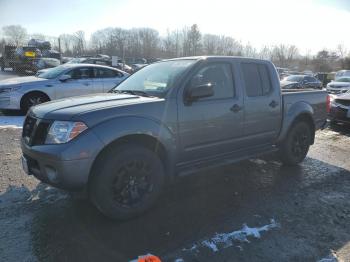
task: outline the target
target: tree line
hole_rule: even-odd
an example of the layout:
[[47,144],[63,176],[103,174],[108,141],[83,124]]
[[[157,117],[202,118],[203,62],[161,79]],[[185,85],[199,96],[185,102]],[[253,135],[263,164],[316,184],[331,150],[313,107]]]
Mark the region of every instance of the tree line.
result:
[[0,53],[6,44],[23,45],[31,38],[50,41],[53,49],[60,50],[64,56],[76,56],[101,54],[114,55],[124,58],[142,58],[151,59],[158,58],[162,59],[186,56],[211,55],[243,56],[271,60],[276,66],[284,67],[299,71],[308,70],[327,72],[342,69],[350,69],[350,57],[349,50],[343,45],[339,44],[335,50],[321,50],[314,55],[308,52],[302,56],[297,46],[293,45],[284,44],[269,46],[264,46],[258,49],[249,43],[245,44],[229,36],[202,33],[197,24],[191,26],[173,30],[168,30],[165,36],[161,36],[157,30],[150,28],[134,28],[129,30],[117,27],[110,27],[99,30],[93,33],[87,40],[84,31],[78,31],[72,34],[63,34],[58,37],[52,37],[40,34],[28,34],[26,29],[19,25],[10,25],[2,28],[3,37],[0,40]]

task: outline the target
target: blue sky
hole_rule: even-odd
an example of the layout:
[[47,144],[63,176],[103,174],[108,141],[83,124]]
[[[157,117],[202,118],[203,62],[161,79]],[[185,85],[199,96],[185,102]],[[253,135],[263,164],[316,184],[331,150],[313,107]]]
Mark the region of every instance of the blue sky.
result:
[[350,19],[350,0],[217,0],[213,1],[183,0],[170,1],[166,0],[102,0],[98,1],[76,0],[0,0],[0,27],[11,24],[19,24],[27,28],[29,33],[42,33],[47,35],[56,36],[63,33],[72,33],[78,30],[84,30],[88,37],[94,31],[108,26],[125,28],[140,27],[151,27],[156,29],[164,35],[167,29],[174,29],[197,23],[203,33],[225,34],[233,37],[245,43],[249,42],[254,46],[271,45],[279,43],[296,44],[303,53],[308,51],[315,52],[322,48],[334,49],[340,43],[350,48],[350,37],[347,31]]

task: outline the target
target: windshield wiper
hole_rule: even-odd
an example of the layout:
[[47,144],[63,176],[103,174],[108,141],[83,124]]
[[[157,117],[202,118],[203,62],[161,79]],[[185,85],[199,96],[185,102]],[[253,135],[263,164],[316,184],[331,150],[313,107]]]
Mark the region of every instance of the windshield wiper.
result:
[[143,91],[135,90],[119,90],[113,89],[115,90],[110,91],[114,93],[126,94],[130,94],[139,96],[150,97],[155,97]]

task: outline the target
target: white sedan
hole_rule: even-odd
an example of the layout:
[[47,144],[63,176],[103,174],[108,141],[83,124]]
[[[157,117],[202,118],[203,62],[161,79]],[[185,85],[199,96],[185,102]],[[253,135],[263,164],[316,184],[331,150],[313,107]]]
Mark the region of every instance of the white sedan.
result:
[[328,84],[326,89],[328,93],[333,94],[337,94],[335,95],[346,93],[350,91],[350,77],[348,76],[338,77],[335,81],[333,81]]
[[117,69],[105,66],[85,64],[66,64],[50,69],[36,76],[18,77],[0,81],[0,109],[13,109],[26,111],[32,106],[45,102],[53,100],[82,95],[107,92],[129,76],[129,74]]

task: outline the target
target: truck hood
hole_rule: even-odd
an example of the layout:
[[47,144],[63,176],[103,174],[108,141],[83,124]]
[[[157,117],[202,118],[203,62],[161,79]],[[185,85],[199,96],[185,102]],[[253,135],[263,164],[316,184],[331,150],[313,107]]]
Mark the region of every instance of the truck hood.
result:
[[85,115],[93,112],[100,111],[134,105],[138,104],[147,103],[164,100],[156,97],[142,97],[134,95],[124,94],[102,93],[98,94],[83,96],[73,97],[57,100],[39,105],[32,108],[30,114],[32,114],[36,117],[43,119],[56,120],[66,120],[79,119],[79,116]]
[[20,77],[12,78],[0,81],[0,88],[5,87],[17,85],[38,84],[37,83],[39,82],[48,81],[47,79],[35,77],[36,76],[28,76],[24,77]]
[[337,82],[335,81],[330,83],[329,82],[328,87],[333,88],[349,87],[350,87],[350,83],[348,82]]

